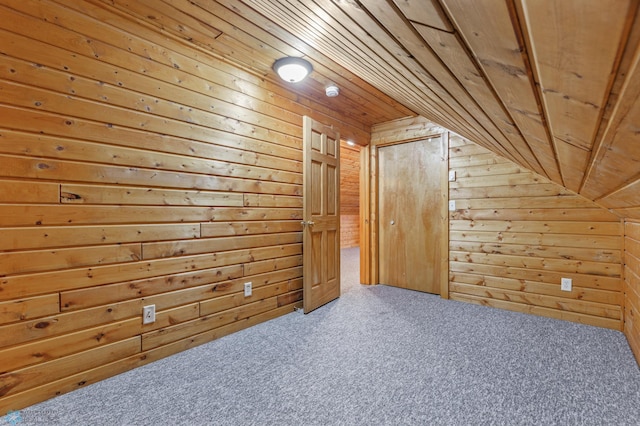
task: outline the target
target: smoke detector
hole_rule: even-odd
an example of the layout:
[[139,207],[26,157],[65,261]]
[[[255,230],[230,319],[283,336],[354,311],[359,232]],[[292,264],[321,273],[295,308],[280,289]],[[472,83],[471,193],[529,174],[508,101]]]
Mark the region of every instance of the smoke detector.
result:
[[335,97],[339,95],[339,88],[335,85],[330,85],[325,88],[326,96],[329,97]]

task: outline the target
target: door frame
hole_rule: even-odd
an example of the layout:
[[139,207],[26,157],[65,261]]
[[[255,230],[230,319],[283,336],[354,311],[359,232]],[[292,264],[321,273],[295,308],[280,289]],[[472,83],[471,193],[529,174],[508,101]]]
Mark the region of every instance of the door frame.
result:
[[378,226],[379,203],[378,166],[379,148],[427,139],[440,138],[443,166],[441,170],[440,179],[442,202],[440,212],[443,232],[440,236],[441,258],[440,291],[440,297],[449,299],[449,213],[448,209],[449,195],[449,131],[432,131],[409,139],[389,140],[372,140],[370,144],[361,151],[361,198],[360,221],[363,238],[360,245],[361,257],[360,275],[362,284],[379,284],[379,237]]

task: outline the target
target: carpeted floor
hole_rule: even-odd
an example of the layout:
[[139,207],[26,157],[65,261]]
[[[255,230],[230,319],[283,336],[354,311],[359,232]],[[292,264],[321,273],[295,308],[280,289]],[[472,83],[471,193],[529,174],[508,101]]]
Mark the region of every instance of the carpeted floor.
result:
[[343,250],[343,297],[309,314],[293,313],[21,411],[21,425],[35,424],[94,425],[638,425],[640,421],[640,371],[621,332],[445,300],[436,296],[383,286],[360,286],[357,268],[358,248]]

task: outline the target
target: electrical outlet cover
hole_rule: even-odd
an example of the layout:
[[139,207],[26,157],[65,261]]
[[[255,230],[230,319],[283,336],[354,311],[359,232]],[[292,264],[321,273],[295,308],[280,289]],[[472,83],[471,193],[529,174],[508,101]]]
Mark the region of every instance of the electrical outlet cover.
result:
[[572,291],[572,279],[570,278],[562,278],[561,281],[561,290],[564,291]]
[[246,282],[248,283],[244,283],[244,293],[245,297],[248,297],[252,295],[252,282]]

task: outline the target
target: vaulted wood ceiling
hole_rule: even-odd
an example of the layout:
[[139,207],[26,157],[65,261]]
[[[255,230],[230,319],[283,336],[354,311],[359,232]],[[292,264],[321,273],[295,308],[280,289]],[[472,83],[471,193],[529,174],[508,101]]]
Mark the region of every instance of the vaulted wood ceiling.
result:
[[[347,124],[366,126],[417,113],[515,162],[628,217],[640,218],[640,24],[638,0],[169,0],[103,0],[139,14],[163,28],[262,74],[267,78],[275,78],[270,67],[277,58],[288,55],[306,57],[315,67],[309,82],[292,87],[293,91],[326,104]],[[331,100],[324,98],[324,87],[332,81],[341,88],[341,96]]]

